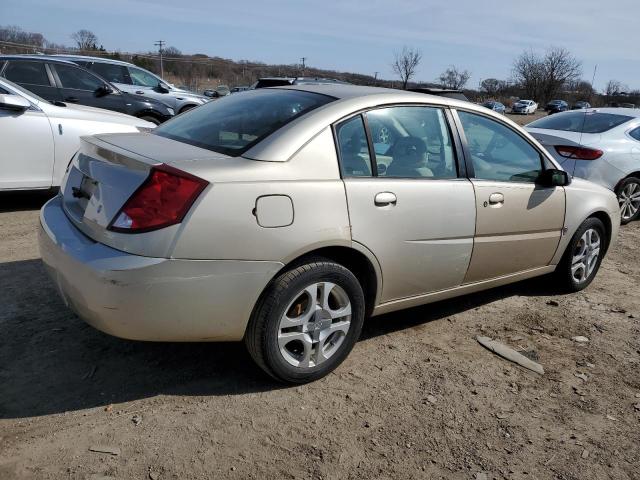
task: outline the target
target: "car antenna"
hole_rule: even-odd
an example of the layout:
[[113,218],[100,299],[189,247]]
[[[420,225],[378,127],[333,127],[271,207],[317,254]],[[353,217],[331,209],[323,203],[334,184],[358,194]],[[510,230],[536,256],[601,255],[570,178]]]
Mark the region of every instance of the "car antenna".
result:
[[[582,125],[580,131],[579,144],[582,148],[582,137],[583,135],[586,122],[587,114],[587,109],[584,109],[584,112]],[[597,68],[597,63],[594,67],[594,68],[591,85],[591,89],[593,90]],[[591,100],[591,94],[590,96],[589,100],[590,98]]]

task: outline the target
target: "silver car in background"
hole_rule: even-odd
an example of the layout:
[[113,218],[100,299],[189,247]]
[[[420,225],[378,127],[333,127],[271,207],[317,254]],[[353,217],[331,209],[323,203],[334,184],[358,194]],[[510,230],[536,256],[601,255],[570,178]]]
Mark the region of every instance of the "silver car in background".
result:
[[0,190],[24,190],[47,189],[59,186],[66,168],[80,147],[80,137],[99,133],[136,132],[153,128],[154,124],[135,117],[107,110],[77,105],[57,106],[5,79],[0,78]]
[[210,99],[203,95],[199,95],[176,87],[147,70],[127,62],[104,58],[75,55],[54,55],[75,63],[95,72],[122,90],[128,93],[150,97],[163,103],[174,110],[177,114],[182,113],[190,109],[207,103]]
[[621,222],[625,224],[640,217],[640,109],[609,108],[599,108],[586,110],[564,112],[532,122],[525,127],[527,131],[546,147],[568,173],[592,181],[614,191],[618,197],[621,211]]
[[94,327],[123,338],[159,341],[244,341],[256,363],[281,382],[303,383],[322,377],[342,363],[357,340],[365,318],[554,272],[561,288],[578,292],[592,281],[619,225],[619,205],[611,191],[581,179],[572,180],[531,136],[503,116],[467,102],[418,93],[345,85],[310,85],[255,90],[229,96],[177,117],[148,134],[101,135],[85,139],[65,178],[60,195],[46,204],[41,211],[40,247],[43,261],[68,305]]

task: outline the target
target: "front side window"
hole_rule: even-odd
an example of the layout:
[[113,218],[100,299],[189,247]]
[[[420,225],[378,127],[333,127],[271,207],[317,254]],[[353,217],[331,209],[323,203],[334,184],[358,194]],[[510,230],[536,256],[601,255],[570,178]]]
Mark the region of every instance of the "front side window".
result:
[[92,70],[110,82],[114,83],[131,84],[131,80],[129,76],[129,73],[126,67],[120,65],[105,63],[95,62],[91,67]]
[[372,172],[370,154],[369,154],[367,137],[362,117],[359,115],[344,122],[337,126],[336,131],[340,155],[340,166],[343,177],[348,177],[371,176]]
[[239,95],[230,95],[214,102],[210,102],[198,108],[181,115],[155,129],[153,133],[171,139],[232,156],[240,155],[264,138],[293,120],[309,112],[334,100],[334,97],[303,91],[271,89],[261,89]]
[[80,68],[68,65],[56,64],[55,68],[63,88],[81,90],[94,91],[103,86],[104,82],[102,80],[88,72]]
[[366,114],[375,153],[378,176],[383,177],[412,178],[432,178],[436,179],[455,178],[457,174],[455,155],[451,137],[443,111],[439,108],[415,106],[400,106],[372,110]]
[[158,84],[163,83],[159,79],[150,73],[138,68],[128,67],[132,85],[151,87],[153,88],[158,86]]
[[500,123],[483,116],[459,110],[458,114],[465,134],[473,165],[475,178],[489,180],[519,182],[534,182],[538,179],[542,169],[541,157],[537,150],[515,131]]
[[44,62],[18,61],[10,60],[3,73],[6,78],[16,83],[44,86],[51,86]]

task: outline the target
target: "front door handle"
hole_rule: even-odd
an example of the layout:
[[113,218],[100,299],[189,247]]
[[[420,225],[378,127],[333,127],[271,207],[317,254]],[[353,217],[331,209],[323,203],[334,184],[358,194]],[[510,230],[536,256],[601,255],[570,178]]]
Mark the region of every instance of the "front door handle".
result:
[[397,201],[397,198],[395,194],[391,192],[380,192],[375,195],[374,202],[376,206],[381,207],[391,205],[396,205]]
[[492,193],[489,197],[489,204],[492,205],[496,205],[503,204],[504,202],[504,196],[503,194],[498,192],[499,193]]
[[145,92],[141,90],[138,90],[134,93],[138,95],[143,95]]
[[66,97],[65,100],[65,102],[76,103],[79,101],[77,97]]

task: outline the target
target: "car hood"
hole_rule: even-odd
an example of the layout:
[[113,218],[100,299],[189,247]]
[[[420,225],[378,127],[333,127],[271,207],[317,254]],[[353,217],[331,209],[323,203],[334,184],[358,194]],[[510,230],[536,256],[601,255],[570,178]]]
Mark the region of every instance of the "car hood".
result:
[[65,107],[54,105],[49,103],[39,102],[38,106],[50,117],[92,121],[101,122],[109,122],[134,126],[139,127],[152,128],[156,126],[151,123],[129,115],[113,111],[87,106],[75,104],[69,104]]

